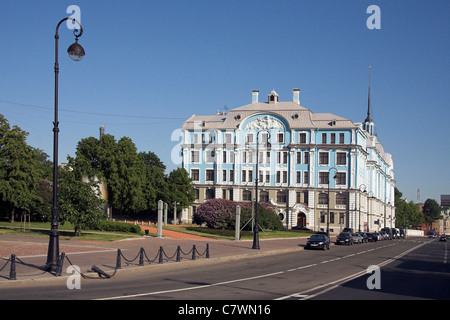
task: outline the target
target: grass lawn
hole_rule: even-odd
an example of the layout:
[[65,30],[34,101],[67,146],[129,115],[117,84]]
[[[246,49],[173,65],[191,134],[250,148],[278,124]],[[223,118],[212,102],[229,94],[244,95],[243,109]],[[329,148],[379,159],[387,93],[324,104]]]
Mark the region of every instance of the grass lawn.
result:
[[[186,232],[198,235],[206,236],[210,236],[215,238],[235,240],[235,230],[228,230],[212,229],[204,227],[200,227],[195,225],[182,225],[177,227],[169,226],[163,228],[178,231]],[[279,231],[265,230],[266,231],[259,230],[259,239],[280,238],[305,237],[309,236],[315,232],[303,230],[283,230]],[[253,239],[253,231],[241,231],[241,240],[248,240]]]
[[[76,237],[74,234],[74,228],[70,223],[66,222],[64,225],[59,225],[58,227],[60,235],[60,239],[88,240],[109,241],[114,241],[134,237],[142,237],[142,234],[130,233],[122,233],[120,234],[112,232],[103,232],[92,230],[82,230],[81,235]],[[0,221],[0,234],[10,234],[36,236],[48,236],[51,226],[50,222],[31,222],[30,224],[26,223],[24,228],[24,224],[20,222],[16,222],[12,223],[8,222]]]
[[[74,236],[74,227],[67,222],[63,225],[59,224],[60,239],[88,240],[107,241],[114,241],[127,238],[136,237],[142,237],[143,233],[139,234],[133,233],[123,233],[88,230],[82,230],[81,236]],[[24,231],[24,225],[21,221],[12,223],[0,221],[0,234],[10,234],[40,236],[47,236],[51,227],[50,222],[34,222],[24,224],[26,227]],[[170,225],[162,228],[165,229],[184,232],[204,236],[209,236],[213,238],[235,240],[235,230],[224,230],[212,229],[191,224],[184,224],[175,226]],[[314,232],[302,230],[288,230],[276,231],[266,230],[264,231],[260,230],[259,235],[260,239],[278,238],[307,237]],[[253,239],[253,231],[241,231],[241,240],[249,240]],[[148,234],[151,236],[156,236],[156,234]]]

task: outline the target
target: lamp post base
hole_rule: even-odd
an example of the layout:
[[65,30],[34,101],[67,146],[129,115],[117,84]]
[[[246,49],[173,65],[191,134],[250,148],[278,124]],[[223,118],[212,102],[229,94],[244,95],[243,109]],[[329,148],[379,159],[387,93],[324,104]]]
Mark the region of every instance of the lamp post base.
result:
[[59,231],[57,230],[51,230],[49,234],[50,237],[49,242],[47,260],[45,267],[45,270],[51,272],[56,272],[59,262]]

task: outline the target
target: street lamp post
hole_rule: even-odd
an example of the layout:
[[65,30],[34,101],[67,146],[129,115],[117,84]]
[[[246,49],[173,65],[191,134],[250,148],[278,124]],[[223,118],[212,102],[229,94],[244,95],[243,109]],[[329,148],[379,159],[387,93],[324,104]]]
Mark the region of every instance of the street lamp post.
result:
[[258,216],[258,191],[259,169],[259,134],[262,132],[267,132],[267,138],[266,145],[269,146],[269,142],[270,134],[268,131],[264,130],[262,131],[258,131],[256,135],[256,160],[255,181],[255,213],[254,217],[255,217],[254,225],[253,242],[252,249],[260,250],[259,239]]
[[59,241],[58,218],[58,195],[57,191],[58,183],[58,135],[59,131],[58,112],[58,77],[59,73],[58,54],[58,41],[59,39],[58,30],[60,26],[64,21],[69,20],[75,21],[79,25],[80,29],[74,29],[75,42],[69,47],[67,51],[70,58],[75,61],[81,61],[85,55],[85,52],[82,46],[78,42],[78,38],[83,34],[83,29],[80,23],[75,18],[68,17],[61,20],[57,25],[55,35],[55,63],[54,68],[55,76],[54,109],[54,125],[53,130],[54,134],[53,149],[53,198],[51,214],[51,229],[49,233],[49,242],[46,269],[48,271],[55,271],[58,265],[59,253]]
[[366,192],[366,188],[365,184],[361,184],[359,187],[359,217],[358,228],[358,232],[361,232],[361,227],[360,229],[361,225],[361,186],[362,188],[364,185],[364,190],[362,192],[364,193]]
[[[329,238],[329,229],[330,211],[330,181],[328,176],[328,197],[327,202],[328,202],[327,219],[327,235]],[[336,172],[338,170],[334,167],[333,167],[329,169],[329,177],[332,169],[333,171],[333,168]],[[334,179],[336,179],[336,173],[333,178]]]

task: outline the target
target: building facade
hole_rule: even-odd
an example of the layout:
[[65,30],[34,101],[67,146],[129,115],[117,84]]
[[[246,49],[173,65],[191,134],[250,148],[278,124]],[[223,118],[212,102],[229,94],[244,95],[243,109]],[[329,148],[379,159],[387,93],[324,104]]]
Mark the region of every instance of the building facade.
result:
[[227,113],[202,116],[194,115],[185,121],[182,128],[182,164],[192,179],[196,194],[196,200],[186,212],[183,219],[190,220],[197,207],[208,199],[223,198],[238,201],[254,201],[256,182],[258,183],[258,201],[269,202],[273,204],[287,228],[302,227],[317,231],[326,229],[328,222],[331,233],[337,233],[345,227],[351,227],[355,230],[378,230],[385,226],[395,226],[394,188],[395,184],[393,162],[391,155],[385,152],[374,131],[374,124],[370,116],[370,93],[367,117],[364,122],[358,123],[330,113],[315,113],[300,105],[299,89],[293,89],[292,101],[279,101],[279,95],[274,91],[269,93],[266,101],[260,101],[258,90],[253,90],[251,103],[231,110]]

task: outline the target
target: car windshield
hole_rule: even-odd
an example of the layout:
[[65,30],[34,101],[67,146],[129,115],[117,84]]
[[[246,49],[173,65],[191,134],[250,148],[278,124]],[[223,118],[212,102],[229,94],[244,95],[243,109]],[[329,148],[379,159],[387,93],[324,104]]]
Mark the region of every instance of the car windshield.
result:
[[324,236],[322,235],[312,235],[310,238],[310,240],[323,240],[324,238]]

